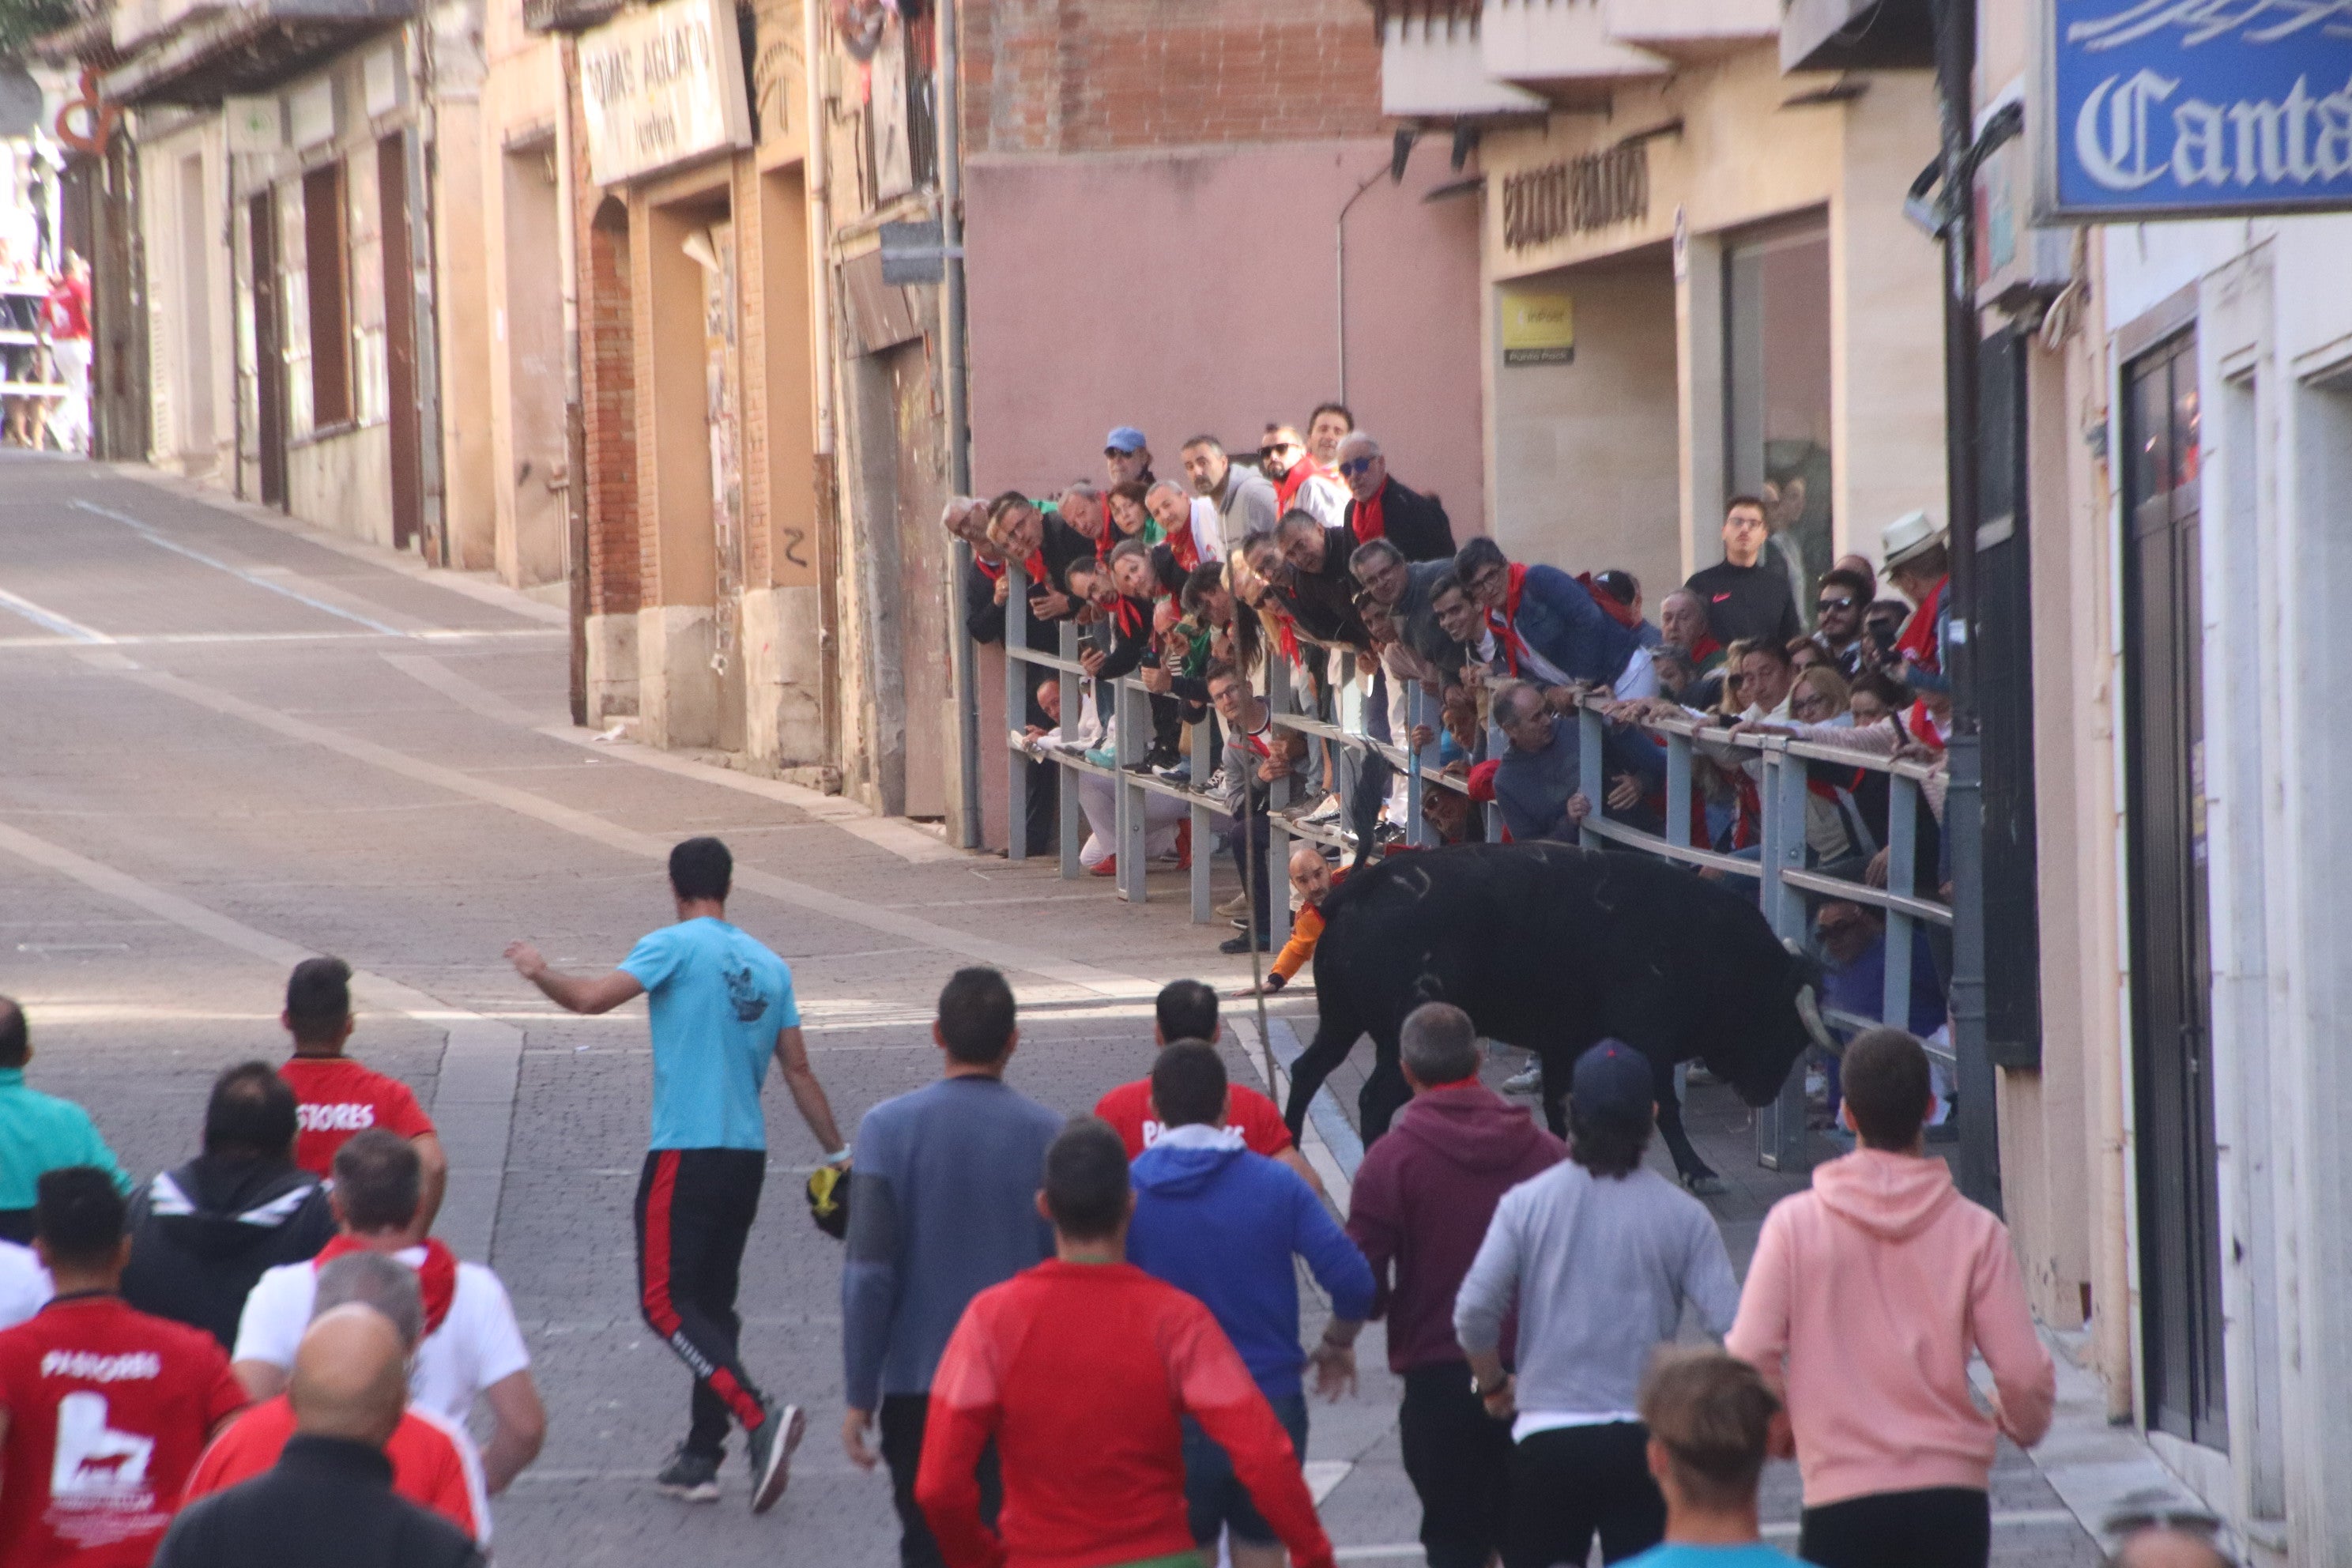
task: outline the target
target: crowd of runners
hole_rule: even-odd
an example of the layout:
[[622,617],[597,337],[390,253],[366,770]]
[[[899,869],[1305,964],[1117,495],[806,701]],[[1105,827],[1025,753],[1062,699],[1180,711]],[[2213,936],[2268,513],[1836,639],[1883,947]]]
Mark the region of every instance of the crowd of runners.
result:
[[[590,1015],[648,997],[653,1121],[634,1209],[640,1311],[691,1375],[684,1436],[653,1481],[683,1502],[718,1501],[730,1442],[740,1430],[754,1514],[782,1497],[807,1412],[761,1389],[741,1355],[737,1279],[768,1166],[761,1089],[772,1062],[826,1158],[805,1190],[812,1217],[843,1239],[841,1445],[851,1462],[889,1475],[904,1568],[1331,1568],[1336,1560],[1305,1475],[1311,1400],[1356,1397],[1359,1335],[1377,1321],[1402,1391],[1398,1429],[1430,1568],[1544,1568],[1602,1559],[1655,1568],[1756,1568],[1790,1562],[1759,1526],[1758,1482],[1769,1458],[1794,1458],[1804,1492],[1795,1554],[1822,1568],[1983,1568],[1991,1549],[1990,1470],[2000,1435],[2030,1447],[2050,1426],[2055,1384],[2000,1221],[1961,1196],[1924,1141],[1937,1098],[1920,1042],[1893,1028],[1864,1033],[1845,1052],[1842,1117],[1860,1144],[1770,1211],[1743,1285],[1706,1207],[1644,1163],[1655,1111],[1648,1062],[1606,1040],[1574,1063],[1564,1142],[1485,1084],[1485,1052],[1466,1013],[1433,1002],[1408,1017],[1400,1053],[1413,1098],[1354,1171],[1341,1215],[1265,1096],[1229,1079],[1214,990],[1182,979],[1158,994],[1150,1073],[1066,1121],[1005,1081],[1022,1038],[1013,990],[992,968],[957,971],[937,1000],[938,1080],[868,1110],[851,1147],[811,1066],[787,963],[726,917],[733,862],[718,839],[691,838],[669,858],[675,916],[602,974],[560,973],[526,941],[507,950],[516,971],[564,1009]],[[196,1157],[134,1184],[79,1108],[23,1083],[33,1040],[23,1011],[0,998],[0,1563],[11,1567],[478,1563],[491,1548],[493,1500],[533,1462],[547,1427],[522,1333],[498,1277],[430,1235],[450,1173],[432,1123],[407,1088],[351,1058],[350,969],[312,958],[288,983],[289,1059],[232,1066],[213,1085]],[[2228,1561],[2202,1533],[2156,1525],[2121,1542],[2116,1561],[2137,1568],[2212,1568]],[[1300,1262],[1328,1308],[1303,1311]]]

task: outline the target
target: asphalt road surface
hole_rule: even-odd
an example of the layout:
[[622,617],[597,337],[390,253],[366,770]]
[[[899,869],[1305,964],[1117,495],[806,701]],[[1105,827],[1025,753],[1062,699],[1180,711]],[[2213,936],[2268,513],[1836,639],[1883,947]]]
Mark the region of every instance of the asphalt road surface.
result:
[[[677,837],[719,833],[739,861],[731,917],[793,963],[815,1066],[845,1130],[871,1105],[936,1075],[929,1009],[946,975],[971,962],[1005,967],[1024,1005],[1013,1084],[1069,1112],[1147,1068],[1150,995],[1180,974],[1239,984],[1247,973],[1186,919],[1176,879],[1147,908],[1119,906],[1105,883],[955,852],[919,826],[873,821],[811,795],[694,761],[600,742],[567,724],[562,611],[502,590],[100,467],[10,454],[0,460],[0,991],[25,1002],[37,1049],[30,1081],[88,1104],[127,1167],[142,1177],[194,1152],[207,1081],[226,1064],[284,1052],[278,1019],[287,968],[310,952],[340,954],[361,973],[356,1056],[410,1082],[440,1122],[454,1169],[441,1234],[503,1276],[530,1340],[551,1426],[542,1457],[495,1506],[499,1562],[518,1568],[793,1560],[861,1568],[897,1561],[887,1482],[855,1469],[839,1451],[838,1246],[808,1223],[797,1189],[819,1152],[771,1075],[769,1195],[744,1268],[745,1360],[771,1393],[808,1406],[812,1427],[780,1508],[751,1519],[738,1444],[717,1507],[672,1503],[649,1480],[685,1427],[687,1374],[636,1317],[628,1212],[647,1123],[649,1068],[642,1001],[597,1020],[559,1015],[500,958],[509,939],[532,938],[560,968],[603,969],[670,914],[661,859]],[[1314,1410],[1308,1468],[1343,1563],[1416,1563],[1418,1510],[1396,1454],[1395,1398],[1376,1325],[1365,1340],[1361,1394]],[[2096,1554],[2031,1463],[2011,1451],[1996,1475],[1997,1563],[2088,1564]],[[1744,1160],[1737,1109],[1695,1101],[1692,1120],[1735,1185],[1716,1206],[1742,1258],[1765,1205],[1787,1185]],[[1237,1079],[1263,1083],[1255,1031],[1225,1042]],[[1793,1519],[1794,1478],[1780,1466],[1768,1479],[1768,1516]],[[1334,1079],[1335,1106],[1353,1108],[1354,1071]],[[1311,996],[1278,1007],[1311,1031]]]

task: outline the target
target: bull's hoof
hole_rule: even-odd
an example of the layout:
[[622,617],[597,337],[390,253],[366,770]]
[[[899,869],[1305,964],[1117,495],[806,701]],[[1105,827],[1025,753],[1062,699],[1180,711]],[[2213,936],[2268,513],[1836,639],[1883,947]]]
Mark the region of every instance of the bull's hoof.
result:
[[1687,1191],[1696,1195],[1704,1197],[1723,1194],[1727,1190],[1726,1184],[1718,1175],[1711,1171],[1685,1175],[1683,1179]]

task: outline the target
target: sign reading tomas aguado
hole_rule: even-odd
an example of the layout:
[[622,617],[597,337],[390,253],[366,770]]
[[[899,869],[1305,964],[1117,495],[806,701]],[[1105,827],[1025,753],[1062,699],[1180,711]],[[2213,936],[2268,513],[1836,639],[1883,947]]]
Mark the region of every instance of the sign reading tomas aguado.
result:
[[713,0],[665,0],[662,4],[629,10],[581,37],[579,61],[593,179],[608,186],[702,156],[752,144],[734,8]]
[[2028,112],[2037,142],[2039,215],[2053,219],[2132,218],[2352,208],[2352,0],[2046,0],[2041,6],[2042,96]]

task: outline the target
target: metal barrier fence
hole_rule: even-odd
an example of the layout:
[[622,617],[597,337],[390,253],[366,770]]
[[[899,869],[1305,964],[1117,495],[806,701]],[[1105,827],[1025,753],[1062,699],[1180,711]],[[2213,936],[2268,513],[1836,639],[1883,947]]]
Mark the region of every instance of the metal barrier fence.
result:
[[[1950,927],[1949,906],[1906,890],[1917,888],[1919,790],[1934,771],[1923,763],[1771,735],[1733,735],[1691,721],[1645,721],[1635,727],[1664,742],[1666,779],[1663,834],[1638,828],[1608,814],[1602,700],[1579,699],[1580,788],[1592,805],[1579,837],[1756,882],[1761,910],[1780,938],[1809,945],[1808,895],[1833,897],[1874,909],[1885,918],[1884,984],[1876,1017],[1822,1007],[1830,1025],[1857,1030],[1886,1021],[1907,1028],[1917,923]],[[1027,859],[1028,763],[1047,762],[1063,771],[1057,798],[1059,875],[1070,880],[1087,874],[1079,860],[1085,827],[1077,784],[1087,777],[1108,781],[1114,804],[1117,894],[1130,903],[1147,902],[1147,798],[1155,795],[1184,801],[1191,826],[1190,913],[1194,924],[1212,921],[1212,844],[1229,816],[1206,786],[1219,764],[1207,721],[1192,725],[1189,778],[1181,783],[1136,770],[1151,733],[1150,693],[1134,675],[1107,680],[1086,674],[1076,624],[1061,622],[1056,654],[1029,649],[1026,577],[1012,565],[1006,606],[1006,699],[1009,784],[1008,854],[1015,861]],[[1885,774],[1887,787],[1885,886],[1826,875],[1807,864],[1808,764],[1817,763]],[[1406,783],[1406,843],[1427,845],[1422,802],[1432,785],[1466,794],[1465,782],[1440,771],[1435,743],[1416,755],[1407,750],[1412,727],[1437,727],[1437,705],[1416,682],[1410,688],[1407,736],[1383,740],[1371,735],[1369,700],[1357,730],[1294,710],[1292,685],[1279,659],[1269,657],[1265,692],[1273,724],[1360,754],[1378,753],[1401,773]],[[1691,842],[1695,746],[1747,752],[1755,763],[1762,843],[1754,859]],[[1296,777],[1276,781],[1268,805],[1268,947],[1279,950],[1290,926],[1286,871],[1293,839],[1353,853],[1356,844],[1341,825],[1309,824],[1286,817]],[[1811,1052],[1793,1068],[1776,1102],[1758,1112],[1759,1159],[1769,1168],[1794,1172],[1807,1168],[1805,1079]],[[1062,745],[1032,750],[1022,732],[1032,668],[1051,670],[1064,681]],[[1071,741],[1081,708],[1077,681],[1091,682],[1099,713],[1108,693],[1117,743],[1108,765]],[[1950,1050],[1929,1047],[1947,1066],[1957,1066]],[[1488,839],[1498,838],[1490,805]]]

